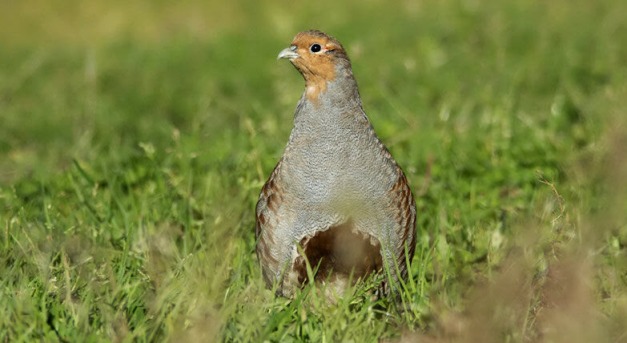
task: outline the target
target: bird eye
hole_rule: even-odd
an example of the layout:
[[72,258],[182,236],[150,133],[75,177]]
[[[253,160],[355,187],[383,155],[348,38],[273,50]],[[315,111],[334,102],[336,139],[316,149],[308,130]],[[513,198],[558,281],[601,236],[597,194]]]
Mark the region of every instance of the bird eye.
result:
[[313,44],[312,46],[311,44],[310,51],[316,53],[320,51],[321,51],[321,46],[318,44]]

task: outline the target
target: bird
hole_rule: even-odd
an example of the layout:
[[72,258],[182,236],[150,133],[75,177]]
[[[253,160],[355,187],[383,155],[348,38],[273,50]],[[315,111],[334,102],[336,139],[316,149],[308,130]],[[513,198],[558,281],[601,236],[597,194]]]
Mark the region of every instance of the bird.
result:
[[347,52],[339,41],[319,30],[309,30],[298,33],[287,48],[281,51],[276,59],[288,59],[305,80],[305,89],[295,109],[292,129],[284,151],[266,183],[262,187],[256,207],[255,230],[257,255],[266,287],[275,289],[278,296],[293,298],[298,290],[310,282],[326,287],[333,294],[342,296],[348,287],[374,274],[389,275],[383,282],[384,293],[388,294],[398,280],[406,280],[408,273],[407,261],[412,261],[416,243],[416,208],[415,201],[404,172],[378,137],[365,113]]

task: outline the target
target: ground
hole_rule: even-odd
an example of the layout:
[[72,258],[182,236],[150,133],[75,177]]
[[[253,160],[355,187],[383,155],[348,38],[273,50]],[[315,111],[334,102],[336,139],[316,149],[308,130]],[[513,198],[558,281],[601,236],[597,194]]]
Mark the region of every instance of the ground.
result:
[[[589,1],[481,1],[459,0],[310,2],[133,2],[28,0],[0,3],[0,269],[0,340],[5,341],[100,341],[525,342],[625,342],[627,338],[627,114],[627,42],[626,1]],[[259,191],[281,154],[290,131],[293,111],[304,86],[300,75],[286,62],[275,58],[298,31],[313,28],[324,30],[342,40],[352,60],[365,108],[375,128],[406,173],[418,202],[417,247],[409,279],[398,299],[373,299],[366,284],[332,306],[309,285],[291,301],[276,297],[263,284],[254,250],[254,207]]]

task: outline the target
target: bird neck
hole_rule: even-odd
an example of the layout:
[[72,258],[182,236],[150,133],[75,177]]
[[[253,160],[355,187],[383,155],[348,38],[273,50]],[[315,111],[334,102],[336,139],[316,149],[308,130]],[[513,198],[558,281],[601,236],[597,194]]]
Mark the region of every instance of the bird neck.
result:
[[309,90],[306,88],[299,102],[295,113],[293,134],[309,136],[310,135],[317,136],[321,138],[331,132],[339,128],[343,130],[353,127],[360,127],[369,126],[368,120],[362,108],[362,105],[356,82],[350,70],[347,72],[337,73],[336,79],[326,82],[324,91],[319,94],[317,98],[312,100],[308,94]]

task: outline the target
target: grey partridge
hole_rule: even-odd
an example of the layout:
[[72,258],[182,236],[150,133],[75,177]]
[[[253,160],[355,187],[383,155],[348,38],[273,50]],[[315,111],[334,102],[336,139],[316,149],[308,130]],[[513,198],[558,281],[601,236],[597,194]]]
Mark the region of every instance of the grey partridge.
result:
[[307,263],[315,273],[315,281],[326,285],[341,294],[348,285],[373,273],[381,272],[386,265],[394,282],[407,277],[407,261],[413,257],[415,245],[415,202],[404,173],[375,133],[364,111],[349,59],[343,46],[335,39],[320,31],[311,30],[297,34],[289,47],[280,52],[278,59],[288,59],[305,79],[305,90],[295,110],[293,128],[283,155],[262,189],[256,208],[257,253],[262,269],[263,278],[268,286],[276,285],[278,294],[289,297],[308,280]]

